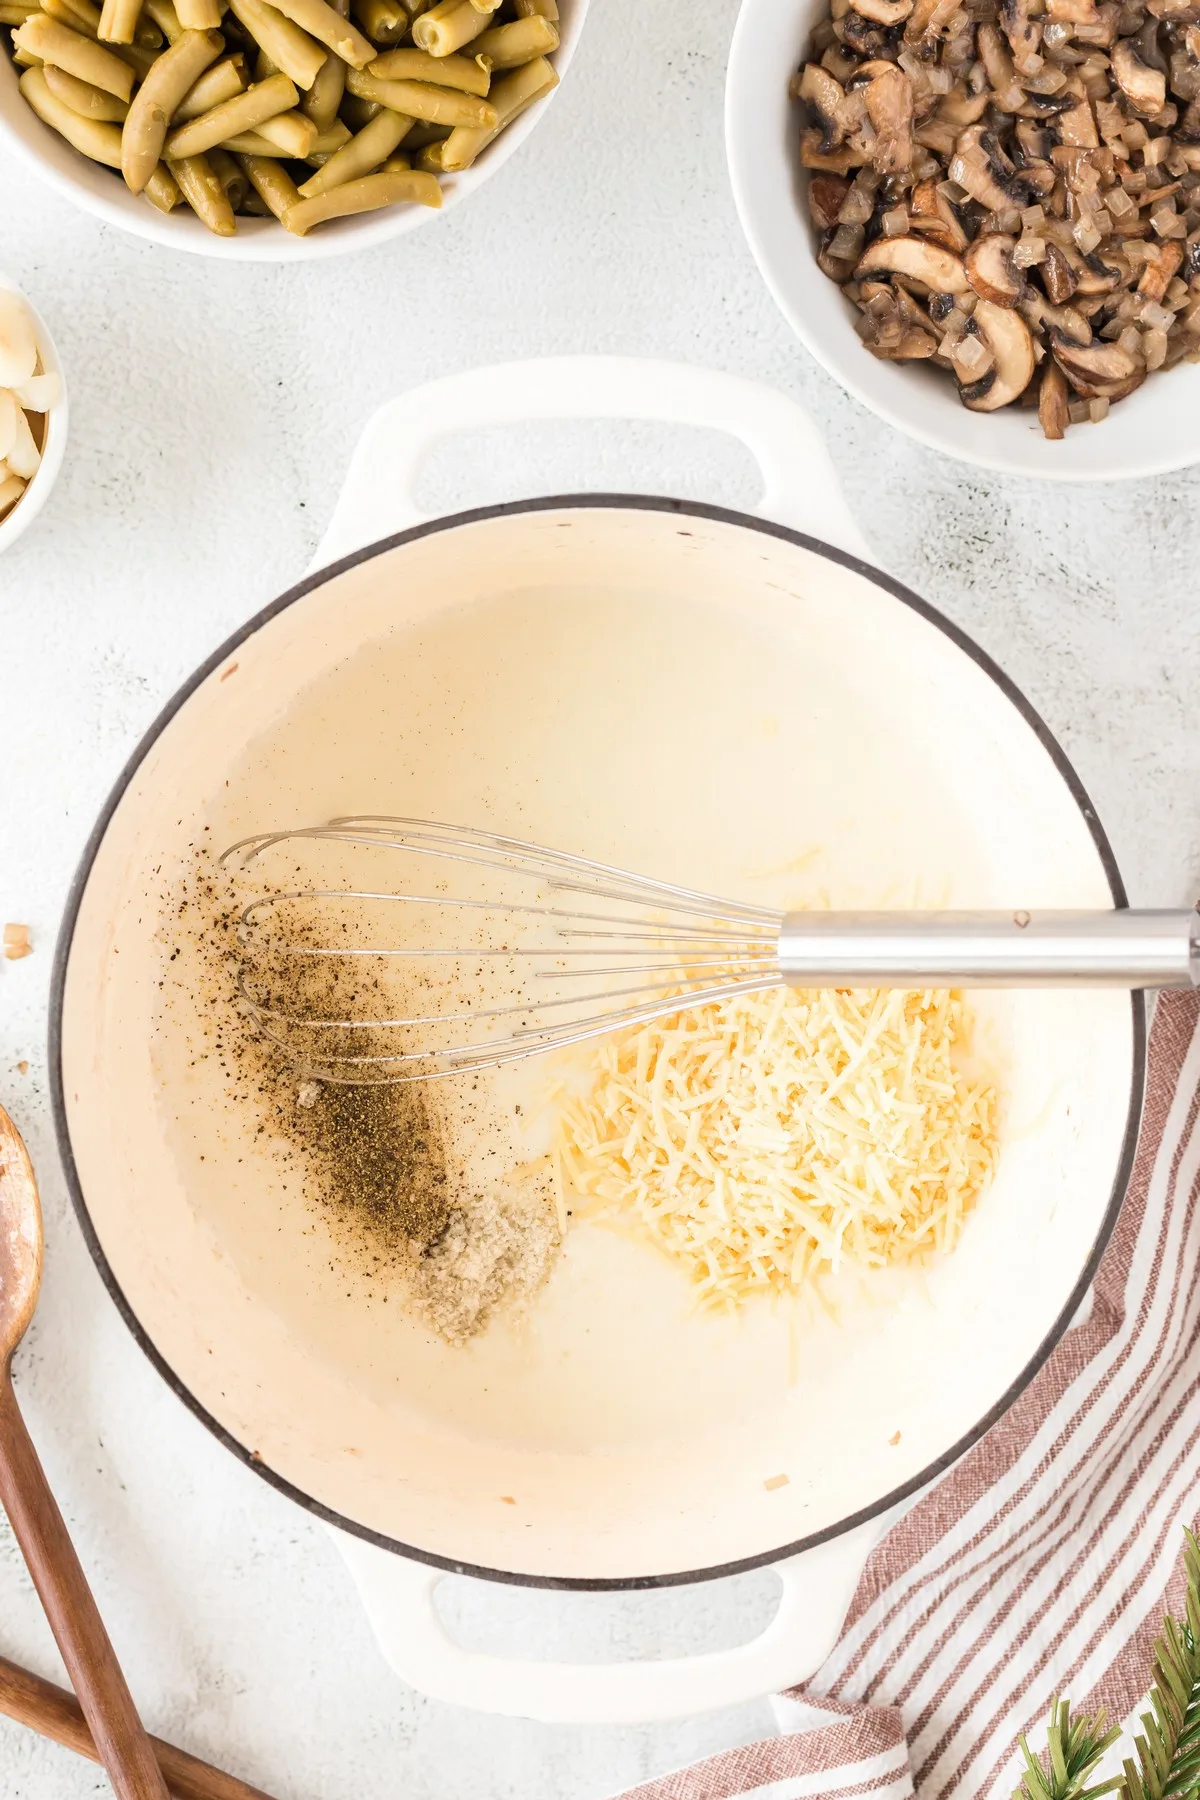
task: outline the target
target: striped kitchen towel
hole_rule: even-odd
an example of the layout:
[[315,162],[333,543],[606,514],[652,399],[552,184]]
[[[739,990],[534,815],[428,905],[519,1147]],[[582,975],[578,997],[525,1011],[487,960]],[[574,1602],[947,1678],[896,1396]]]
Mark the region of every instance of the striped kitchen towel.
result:
[[1131,1188],[1096,1279],[1091,1317],[1069,1333],[1005,1418],[894,1526],[871,1557],[834,1653],[811,1681],[775,1703],[785,1735],[726,1753],[638,1788],[626,1800],[728,1800],[744,1794],[767,1800],[897,1800],[1010,1795],[1021,1774],[1017,1737],[1026,1731],[1038,1750],[1051,1698],[1066,1693],[1076,1713],[1100,1709],[1121,1722],[1144,1700],[1150,1681],[1150,1649],[1165,1610],[1180,1605],[1182,1527],[1197,1524],[1200,1496],[1200,998],[1189,992],[1160,996],[1151,1033],[1145,1116]]

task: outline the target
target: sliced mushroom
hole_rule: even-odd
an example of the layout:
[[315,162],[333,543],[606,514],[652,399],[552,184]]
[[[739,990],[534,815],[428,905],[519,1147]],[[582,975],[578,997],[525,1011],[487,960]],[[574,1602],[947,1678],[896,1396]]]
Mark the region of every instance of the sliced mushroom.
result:
[[963,264],[970,285],[981,298],[1001,307],[1014,307],[1022,296],[1023,282],[1020,273],[1015,269],[1012,258],[1016,240],[1012,236],[1000,233],[989,233],[975,239],[965,253]]
[[972,315],[972,323],[993,355],[994,367],[982,380],[960,388],[960,398],[970,410],[991,412],[1011,403],[1024,391],[1033,376],[1035,365],[1033,340],[1026,322],[1016,310],[980,299]]
[[1121,280],[1121,271],[1105,263],[1098,254],[1092,253],[1088,257],[1079,259],[1080,265],[1075,271],[1076,291],[1081,297],[1090,298],[1113,292]]
[[1048,244],[1045,257],[1040,265],[1041,280],[1049,299],[1057,306],[1065,304],[1074,294],[1076,282],[1071,264],[1060,246],[1052,242]]
[[1151,116],[1159,112],[1166,102],[1166,77],[1161,70],[1148,66],[1139,53],[1138,48],[1130,38],[1119,40],[1111,52],[1112,73],[1131,105],[1144,115]]
[[1179,240],[1167,240],[1159,246],[1152,260],[1146,260],[1138,284],[1138,292],[1151,301],[1161,303],[1171,282],[1183,262],[1184,247]]
[[990,211],[1003,211],[1014,205],[1014,194],[1009,183],[1009,173],[995,156],[996,140],[982,125],[976,124],[967,128],[958,138],[954,158],[950,165],[950,177],[966,190],[970,197]]
[[1193,100],[1188,104],[1182,117],[1176,126],[1173,135],[1177,143],[1186,145],[1200,142],[1200,100]]
[[1096,341],[1084,346],[1073,343],[1054,332],[1053,352],[1069,381],[1079,392],[1087,394],[1098,386],[1125,382],[1139,371],[1132,356],[1118,344]]
[[808,201],[811,216],[818,229],[822,231],[828,230],[838,223],[840,210],[851,185],[846,178],[834,174],[813,174],[809,184]]
[[854,273],[859,280],[869,275],[891,274],[919,284],[931,294],[957,294],[965,292],[969,286],[963,265],[958,257],[919,236],[906,235],[890,238],[879,238],[869,247],[856,266]]
[[1042,94],[1026,90],[1024,103],[1020,111],[1022,117],[1040,120],[1055,120],[1076,105],[1078,97],[1074,93]]
[[1080,310],[1067,306],[1043,306],[1039,308],[1041,322],[1049,328],[1056,339],[1070,345],[1086,348],[1092,341],[1092,333],[1089,321]]
[[1047,439],[1060,440],[1064,437],[1069,421],[1069,409],[1068,386],[1065,376],[1053,357],[1048,357],[1045,362],[1039,387],[1038,416],[1042,431]]
[[822,66],[811,62],[805,65],[799,85],[799,97],[816,117],[822,130],[821,153],[828,153],[842,142],[845,132],[838,115],[844,96],[843,86]]
[[1016,143],[1027,162],[1049,162],[1055,139],[1054,134],[1048,126],[1024,119],[1018,119],[1014,129]]
[[1166,77],[1170,71],[1170,66],[1163,52],[1159,38],[1160,25],[1158,19],[1150,18],[1144,24],[1134,39],[1138,56],[1148,68],[1158,70]]
[[1138,370],[1123,382],[1108,384],[1102,384],[1091,390],[1079,389],[1082,397],[1107,399],[1111,405],[1126,398],[1144,383],[1146,375],[1144,370]]
[[1000,22],[1012,50],[1014,62],[1018,71],[1035,73],[1040,64],[1036,63],[1030,66],[1031,59],[1037,55],[1041,28],[1030,19],[1029,0],[1000,0]]
[[938,120],[961,130],[975,124],[981,120],[989,105],[989,97],[986,93],[972,94],[964,86],[955,86],[939,103],[936,116]]
[[875,168],[882,174],[896,174],[908,169],[912,161],[913,92],[909,78],[898,66],[888,65],[886,72],[872,80],[866,90],[867,112],[876,133],[871,159]]
[[913,10],[915,0],[850,0],[851,7],[863,17],[873,22],[886,27],[892,27],[908,19]]
[[977,48],[991,87],[997,95],[1006,95],[1015,82],[1015,71],[1011,53],[997,28],[990,23],[983,23],[977,29]]
[[932,179],[914,185],[909,198],[909,211],[913,229],[932,239],[944,249],[960,255],[966,250],[968,242],[967,234],[953,209]]
[[817,127],[810,127],[802,132],[800,143],[800,160],[804,167],[821,172],[843,175],[869,160],[868,152],[853,144],[843,145],[835,150],[827,152],[821,149],[822,133]]
[[882,51],[887,43],[886,29],[866,19],[858,12],[851,8],[834,26],[838,36],[847,47],[862,57],[874,57]]

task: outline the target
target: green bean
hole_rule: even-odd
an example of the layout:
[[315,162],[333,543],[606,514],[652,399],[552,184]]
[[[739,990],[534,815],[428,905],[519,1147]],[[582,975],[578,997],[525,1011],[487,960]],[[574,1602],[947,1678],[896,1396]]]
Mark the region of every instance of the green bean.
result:
[[[99,38],[102,15],[100,7],[93,5],[90,0],[43,0],[42,11],[52,18],[92,39]],[[149,17],[140,17],[135,29],[134,44],[143,49],[158,51],[163,45],[163,34]],[[122,46],[114,52],[120,54],[127,46]]]
[[498,126],[498,114],[488,100],[452,89],[436,87],[432,84],[405,80],[381,82],[368,72],[351,70],[347,76],[347,87],[351,93],[417,119],[434,124],[494,129]]
[[298,99],[296,87],[286,75],[278,74],[213,107],[209,112],[172,130],[166,140],[165,150],[168,160],[173,161],[203,156],[207,150],[244,131],[252,130],[268,119],[295,106]]
[[454,55],[439,58],[412,48],[399,48],[382,53],[369,66],[367,72],[378,79],[412,79],[456,89],[481,97],[489,95],[490,73],[471,57]]
[[35,14],[13,33],[13,45],[40,61],[49,63],[126,101],[132,96],[133,72],[119,56],[89,38],[42,14]]
[[236,226],[231,208],[221,184],[206,157],[202,154],[170,161],[169,171],[177,182],[186,200],[201,221],[216,235],[231,236],[236,234]]
[[385,160],[380,168],[379,173],[393,173],[411,170],[413,166],[410,157],[402,152],[397,152]]
[[161,212],[168,213],[183,202],[183,194],[177,183],[165,164],[160,164],[148,180],[143,190],[143,196]]
[[98,38],[101,14],[99,6],[93,6],[89,0],[49,0],[40,8],[50,17],[92,39]]
[[320,131],[327,129],[336,117],[344,94],[346,65],[331,51],[327,56],[311,87],[301,100],[301,108],[313,121]]
[[9,26],[19,26],[32,14],[39,10],[35,0],[3,0],[0,4],[0,25]]
[[412,119],[384,109],[345,145],[336,151],[318,171],[299,186],[299,195],[307,200],[372,172],[395,151],[412,124]]
[[519,18],[538,16],[544,17],[556,23],[560,16],[556,0],[514,0],[514,9]]
[[379,103],[362,100],[347,91],[339,110],[340,115],[353,131],[359,129],[381,110]]
[[132,69],[139,80],[143,80],[157,58],[159,51],[150,49],[135,42],[131,44],[113,45],[111,51]]
[[45,65],[43,72],[50,92],[83,117],[109,122],[123,123],[129,109],[128,105],[111,94],[52,65]]
[[428,145],[443,142],[450,134],[452,128],[434,125],[419,121],[413,126],[405,140],[405,147],[411,151],[420,150]]
[[255,191],[251,190],[247,196],[242,209],[245,215],[256,217],[267,218],[272,216],[269,208]]
[[237,54],[223,59],[210,67],[193,85],[172,114],[172,123],[179,124],[198,117],[223,101],[243,91],[246,85],[241,56]]
[[309,154],[318,136],[317,128],[313,121],[298,110],[291,109],[260,122],[255,134],[276,147],[281,154],[301,160]]
[[219,26],[224,10],[221,0],[175,0],[176,8],[181,23],[186,29],[197,30],[213,29]]
[[121,131],[115,124],[83,118],[50,91],[41,68],[30,68],[20,76],[19,85],[24,98],[42,120],[58,132],[76,149],[93,160],[115,168],[120,168]]
[[457,172],[470,167],[482,150],[521,113],[555,87],[559,81],[552,66],[543,58],[537,58],[504,77],[493,86],[490,97],[497,116],[497,124],[490,130],[455,129],[444,147],[442,167],[447,172]]
[[230,0],[231,10],[262,50],[266,52],[278,69],[288,76],[300,89],[310,89],[326,57],[326,50],[266,0]]
[[175,42],[185,29],[172,0],[144,0],[144,10],[159,28],[169,44]]
[[503,71],[523,65],[538,56],[548,55],[558,48],[560,39],[556,25],[543,15],[534,14],[486,31],[473,43],[473,54],[490,61],[493,71]]
[[389,47],[400,43],[407,34],[410,22],[407,10],[392,0],[354,0],[352,8],[353,15],[365,35],[377,46]]
[[374,59],[378,51],[368,38],[324,0],[279,0],[278,9],[287,18],[354,67],[361,68]]
[[320,133],[308,152],[304,160],[315,163],[318,157],[326,160],[350,141],[352,135],[348,126],[338,117],[328,129]]
[[270,142],[256,131],[247,131],[224,140],[220,147],[234,154],[279,159],[283,159],[286,153],[277,145]]
[[120,43],[132,43],[135,39],[141,8],[141,0],[104,0],[98,34],[101,40]]
[[442,205],[442,190],[435,177],[420,171],[410,170],[367,175],[309,199],[302,199],[285,212],[283,219],[286,228],[302,236],[313,226],[333,218],[354,215],[404,202],[419,203],[436,209]]
[[282,220],[285,212],[299,201],[298,191],[290,177],[277,161],[252,155],[239,156],[240,163],[253,189],[277,219]]
[[414,45],[439,58],[459,50],[487,28],[489,15],[479,11],[467,0],[439,0],[437,4],[414,20],[412,30]]
[[216,147],[207,153],[208,160],[224,192],[234,214],[240,211],[248,191],[248,182],[244,172],[233,156],[220,147]]
[[416,165],[419,169],[439,174],[444,172],[445,145],[448,140],[444,138],[422,146],[417,154]]
[[[196,31],[184,31],[156,60],[139,88],[130,107],[122,135],[122,171],[127,185],[133,193],[141,192],[162,158],[172,115],[202,74],[215,62],[224,48],[224,38],[217,30]],[[211,147],[207,143],[196,146],[199,151]],[[195,129],[195,125],[184,125],[181,130]]]

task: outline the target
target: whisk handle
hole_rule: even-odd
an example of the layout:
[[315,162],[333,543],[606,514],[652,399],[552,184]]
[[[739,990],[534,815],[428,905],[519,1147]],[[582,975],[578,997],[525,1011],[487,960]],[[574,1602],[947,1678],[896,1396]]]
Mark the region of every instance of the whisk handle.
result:
[[920,987],[931,986],[1186,988],[1200,984],[1200,912],[1181,910],[945,912],[803,912],[786,915],[777,948],[781,973],[790,986]]

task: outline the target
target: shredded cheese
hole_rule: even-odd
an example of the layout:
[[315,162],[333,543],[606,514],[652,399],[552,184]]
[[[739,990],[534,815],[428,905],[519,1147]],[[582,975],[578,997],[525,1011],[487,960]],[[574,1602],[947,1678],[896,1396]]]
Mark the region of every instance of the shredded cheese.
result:
[[703,1306],[730,1309],[755,1293],[786,1292],[849,1263],[869,1267],[926,1260],[952,1249],[994,1166],[996,1097],[993,1084],[963,1071],[973,1020],[961,996],[945,992],[780,990],[695,1006],[606,1040],[595,1054],[589,1091],[563,1101],[556,1155],[580,1213],[635,1227],[687,1269]]

